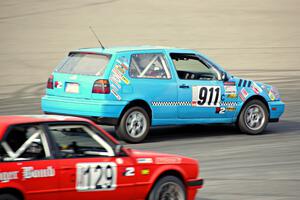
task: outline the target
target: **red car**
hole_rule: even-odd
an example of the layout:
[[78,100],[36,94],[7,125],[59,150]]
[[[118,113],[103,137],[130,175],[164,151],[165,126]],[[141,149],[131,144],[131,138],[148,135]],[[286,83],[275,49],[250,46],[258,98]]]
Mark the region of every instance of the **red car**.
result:
[[124,147],[101,128],[89,120],[74,117],[60,116],[41,115],[37,116],[0,116],[0,200],[41,200],[70,199],[75,200],[102,199],[140,200],[144,199],[153,200],[167,199],[182,200],[194,200],[197,190],[203,186],[203,180],[199,178],[199,166],[196,160],[180,156],[135,150]]

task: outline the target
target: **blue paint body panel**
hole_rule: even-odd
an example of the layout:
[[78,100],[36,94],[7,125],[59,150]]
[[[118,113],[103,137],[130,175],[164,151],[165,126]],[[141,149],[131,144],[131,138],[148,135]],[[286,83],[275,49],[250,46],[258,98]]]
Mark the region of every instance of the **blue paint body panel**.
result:
[[[180,53],[193,54],[197,55],[211,63],[221,71],[225,72],[222,67],[212,62],[210,59],[198,52],[193,50],[161,47],[142,46],[140,47],[123,47],[103,49],[97,48],[80,49],[74,52],[82,52],[111,55],[110,60],[106,67],[105,72],[100,76],[88,76],[77,74],[66,74],[55,71],[52,74],[54,78],[53,82],[60,86],[53,89],[47,89],[46,94],[42,99],[41,105],[44,112],[94,117],[120,118],[123,110],[130,102],[138,100],[147,103],[151,109],[152,115],[152,126],[191,124],[226,123],[232,123],[236,122],[238,115],[243,107],[244,103],[249,99],[260,97],[268,104],[270,119],[278,119],[284,111],[284,105],[274,87],[250,80],[242,79],[232,76],[227,72],[229,79],[225,82],[221,80],[188,80],[180,79],[170,56],[170,53]],[[170,78],[164,79],[135,78],[130,77],[129,70],[131,58],[133,54],[150,54],[163,54],[170,71]],[[220,101],[214,106],[199,106],[193,95],[196,91],[203,87],[218,91],[220,95]],[[110,86],[110,94],[92,94],[92,90],[94,82],[99,79],[109,80]],[[65,91],[69,83],[78,83],[79,93],[69,93]],[[184,84],[184,88],[180,87]]]
[[45,112],[64,114],[76,115],[89,117],[96,116],[108,116],[112,118],[118,118],[120,115],[123,109],[127,104],[129,102],[123,101],[118,101],[96,100],[87,100],[70,98],[64,97],[60,97],[45,95],[42,99],[42,107]]

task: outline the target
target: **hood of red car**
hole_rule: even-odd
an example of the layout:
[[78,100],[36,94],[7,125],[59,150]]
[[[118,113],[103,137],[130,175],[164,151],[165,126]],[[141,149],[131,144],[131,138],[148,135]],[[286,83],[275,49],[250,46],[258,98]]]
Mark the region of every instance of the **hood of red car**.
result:
[[198,165],[198,161],[191,158],[186,157],[178,155],[162,153],[141,150],[127,149],[131,156],[132,157],[136,159],[137,163],[142,163],[147,164],[145,163],[154,164],[194,164]]

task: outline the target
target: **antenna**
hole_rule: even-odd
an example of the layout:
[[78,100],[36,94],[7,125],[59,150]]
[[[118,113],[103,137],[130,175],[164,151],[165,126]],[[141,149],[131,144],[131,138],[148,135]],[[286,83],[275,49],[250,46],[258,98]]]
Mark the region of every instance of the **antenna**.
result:
[[94,31],[90,25],[89,27],[90,29],[96,38],[100,45],[102,49],[105,49],[105,47],[104,47],[99,39]]

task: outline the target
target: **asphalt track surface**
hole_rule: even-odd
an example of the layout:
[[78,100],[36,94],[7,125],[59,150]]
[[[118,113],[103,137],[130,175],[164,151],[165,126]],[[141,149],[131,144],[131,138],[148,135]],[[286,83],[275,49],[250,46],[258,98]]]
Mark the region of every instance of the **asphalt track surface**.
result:
[[[169,1],[107,0],[97,1],[93,0],[39,1],[34,0],[20,1],[6,1],[0,0],[0,114],[40,114],[40,97],[44,94],[45,81],[57,63],[68,51],[81,47],[88,47],[98,45],[87,27],[92,24],[102,39],[104,44],[109,46],[122,45],[141,45],[145,44],[183,47],[196,49],[208,55],[234,75],[275,85],[279,90],[286,105],[286,111],[279,123],[270,124],[263,135],[250,136],[239,133],[234,126],[190,126],[153,128],[149,137],[144,144],[126,145],[133,148],[180,154],[199,159],[201,166],[201,175],[205,180],[205,187],[198,192],[197,199],[206,200],[300,200],[300,92],[299,88],[300,76],[300,29],[299,25],[300,13],[300,2],[296,0],[255,0],[251,1],[241,0],[207,0]],[[113,134],[111,126],[104,128]]]

